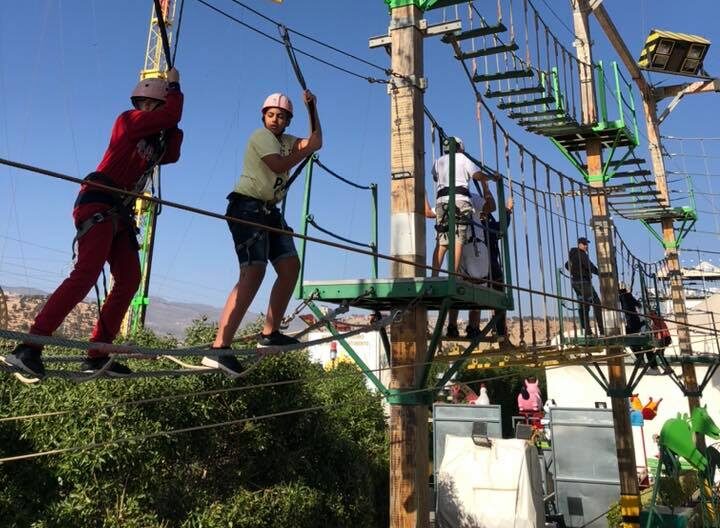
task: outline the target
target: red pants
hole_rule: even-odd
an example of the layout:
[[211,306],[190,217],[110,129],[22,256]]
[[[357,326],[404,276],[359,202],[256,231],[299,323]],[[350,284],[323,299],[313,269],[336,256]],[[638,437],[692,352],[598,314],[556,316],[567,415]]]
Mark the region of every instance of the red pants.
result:
[[[50,297],[34,321],[29,333],[41,335],[51,335],[63,322],[72,309],[86,297],[99,277],[105,262],[109,263],[113,281],[112,288],[101,308],[100,316],[94,327],[90,341],[97,342],[112,343],[119,330],[128,307],[139,286],[141,275],[137,247],[132,239],[133,235],[124,221],[120,220],[116,222],[108,219],[92,227],[78,242],[78,257],[74,268],[70,275],[56,290]],[[108,354],[97,350],[89,350],[87,354],[91,357],[102,357]]]

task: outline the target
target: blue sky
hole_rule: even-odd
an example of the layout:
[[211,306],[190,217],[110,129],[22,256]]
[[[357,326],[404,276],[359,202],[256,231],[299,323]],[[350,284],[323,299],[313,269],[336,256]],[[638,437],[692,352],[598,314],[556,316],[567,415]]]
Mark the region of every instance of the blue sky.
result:
[[[8,0],[0,3],[0,156],[81,177],[94,169],[104,152],[114,118],[129,106],[128,96],[143,64],[152,1],[147,0],[64,2],[57,0]],[[223,213],[226,197],[238,175],[247,137],[259,124],[259,106],[269,92],[284,91],[300,106],[300,92],[284,48],[224,18],[194,0],[186,0],[177,58],[186,100],[183,121],[185,140],[181,162],[162,171],[164,198]],[[307,83],[316,94],[325,135],[321,161],[341,175],[363,183],[378,182],[380,198],[380,250],[389,250],[389,101],[384,84],[371,84],[299,55]],[[70,213],[76,190],[75,185],[0,166],[0,284],[52,290],[70,269],[70,243],[74,234]],[[159,220],[151,293],[172,300],[221,305],[239,273],[227,228],[222,222],[166,208]],[[352,2],[287,0],[283,3],[247,0],[253,7],[295,29],[383,66],[390,63],[383,50],[368,50],[368,37],[386,33],[389,18],[382,0]],[[720,6],[714,1],[645,0],[629,2],[605,0],[605,5],[629,47],[637,55],[651,27],[698,34],[720,43]],[[473,95],[450,48],[436,39],[425,40],[426,103],[447,131],[464,137],[470,149],[479,143]],[[326,177],[315,181],[312,211],[319,223],[352,239],[369,240],[369,198]],[[663,135],[719,137],[720,96],[714,94],[687,97],[663,125]],[[369,258],[315,245],[309,254],[308,278],[349,278],[369,276]],[[698,229],[708,233],[690,233],[685,247],[720,250],[718,227],[720,196],[697,196],[698,209],[712,214],[702,214]],[[496,115],[515,139],[566,174],[574,174],[570,166],[547,139],[527,133],[496,111]],[[536,5],[544,19],[567,47],[572,40],[569,2],[557,0],[537,1]],[[660,247],[638,223],[620,222],[620,232],[640,258],[654,260],[660,257]],[[294,45],[362,75],[383,77],[379,70],[342,57],[295,36]],[[687,158],[670,163],[667,168],[720,175],[720,159]],[[277,29],[227,0],[211,0],[212,4],[275,36]],[[593,24],[594,59],[612,60],[614,56],[601,29]],[[289,196],[287,220],[298,227],[303,185],[295,185]],[[700,176],[695,181],[696,191],[720,193],[720,176]],[[270,273],[251,310],[264,311],[271,282]],[[308,128],[306,115],[300,110],[289,132],[302,135]],[[705,66],[710,73],[720,74],[717,49],[711,47]],[[495,2],[476,2],[478,9],[492,21]],[[704,143],[706,153],[720,157],[719,141]],[[652,75],[651,82],[677,83],[683,78]],[[433,11],[427,18],[437,22],[444,14]],[[387,275],[387,266],[381,263],[381,275]],[[699,149],[697,141],[684,147]]]

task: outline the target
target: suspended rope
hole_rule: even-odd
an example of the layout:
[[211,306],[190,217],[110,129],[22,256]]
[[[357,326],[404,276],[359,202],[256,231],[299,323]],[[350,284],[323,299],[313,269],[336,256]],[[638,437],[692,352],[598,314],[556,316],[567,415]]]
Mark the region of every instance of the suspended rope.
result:
[[163,48],[165,60],[168,69],[173,68],[173,57],[171,54],[169,42],[164,18],[166,13],[162,9],[160,0],[154,0],[155,15],[160,32]]
[[358,189],[365,190],[371,190],[375,184],[366,185],[362,185],[354,182],[341,176],[327,167],[316,157],[313,162],[316,165],[322,168],[326,172],[335,178],[349,185]]

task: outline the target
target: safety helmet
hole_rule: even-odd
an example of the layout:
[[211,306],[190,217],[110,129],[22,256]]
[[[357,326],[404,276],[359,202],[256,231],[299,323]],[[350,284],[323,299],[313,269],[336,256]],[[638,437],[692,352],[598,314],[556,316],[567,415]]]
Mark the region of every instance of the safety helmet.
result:
[[619,290],[628,290],[628,287],[626,283],[621,281],[618,286],[619,286]]
[[[453,138],[457,144],[457,152],[461,152],[464,151],[464,144],[461,138],[457,137],[458,136],[453,136]],[[449,145],[446,141],[443,145],[443,153],[448,155],[449,151]]]
[[167,83],[165,80],[158,78],[148,78],[140,81],[132,92],[131,99],[133,106],[136,106],[136,98],[147,98],[165,102],[167,91]]
[[276,108],[280,108],[288,112],[291,118],[293,115],[293,105],[289,98],[285,95],[281,93],[273,93],[266,98],[262,106],[261,111],[264,114],[267,109],[275,107]]

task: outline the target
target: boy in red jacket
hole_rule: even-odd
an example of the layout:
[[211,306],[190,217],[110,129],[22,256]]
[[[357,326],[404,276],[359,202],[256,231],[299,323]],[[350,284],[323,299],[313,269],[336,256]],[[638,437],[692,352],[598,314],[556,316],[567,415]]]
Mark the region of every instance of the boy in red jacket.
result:
[[[73,211],[73,217],[77,231],[77,260],[70,275],[49,298],[29,329],[31,334],[50,336],[62,323],[73,308],[85,298],[97,280],[105,263],[109,262],[114,284],[103,305],[91,336],[90,342],[112,343],[118,332],[125,313],[139,285],[141,277],[133,209],[134,197],[85,184],[81,186]],[[177,126],[182,115],[183,97],[179,83],[179,72],[173,68],[167,71],[167,80],[151,78],[140,81],[130,97],[134,108],[120,114],[113,127],[109,145],[96,171],[88,175],[85,180],[127,191],[142,192],[156,165],[174,163],[179,159],[183,133]],[[41,358],[42,346],[22,343],[6,358],[6,362],[35,377],[42,378],[46,372]],[[103,368],[109,376],[123,376],[132,373],[128,367],[118,362],[105,366],[110,359],[105,351],[90,349],[83,365],[83,371],[93,372]]]

